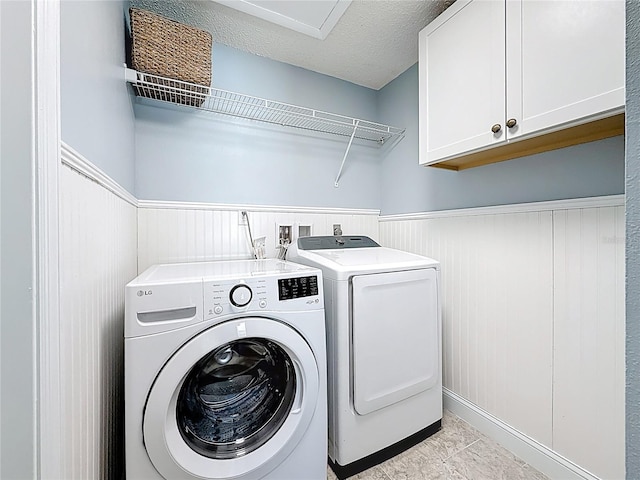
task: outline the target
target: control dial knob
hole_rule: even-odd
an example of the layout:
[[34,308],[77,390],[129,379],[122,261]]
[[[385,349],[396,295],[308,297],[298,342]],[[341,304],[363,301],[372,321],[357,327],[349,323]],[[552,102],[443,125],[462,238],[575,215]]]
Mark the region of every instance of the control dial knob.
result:
[[246,285],[242,284],[238,284],[231,289],[230,294],[230,300],[233,305],[237,307],[243,307],[249,304],[252,298],[252,292],[250,288]]

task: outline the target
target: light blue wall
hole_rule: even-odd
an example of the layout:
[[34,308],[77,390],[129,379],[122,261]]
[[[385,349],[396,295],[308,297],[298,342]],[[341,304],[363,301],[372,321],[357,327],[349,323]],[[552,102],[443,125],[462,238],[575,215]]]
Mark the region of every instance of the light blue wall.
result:
[[379,122],[407,126],[406,138],[384,157],[382,164],[382,188],[381,209],[383,214],[404,213],[573,198],[624,193],[624,137],[617,137],[472,169],[456,172],[418,165],[418,69],[415,65],[379,91]]
[[220,44],[214,44],[212,59],[212,86],[222,89],[299,105],[349,116],[371,120],[375,120],[377,113],[376,99],[377,91],[324,75],[263,57],[251,54]]
[[363,208],[380,208],[383,214],[404,213],[618,194],[624,193],[624,138],[618,137],[458,172],[418,166],[418,71],[415,65],[378,92],[346,82],[216,44],[213,51],[213,85],[219,88],[311,107],[407,128],[406,137],[393,148],[381,151],[358,145],[351,150],[339,189],[332,187],[347,143],[346,138],[318,138],[303,132],[194,112],[188,109],[166,109],[151,107],[144,103],[136,105],[136,194],[140,199]]
[[33,317],[34,285],[33,281],[35,268],[32,251],[33,232],[34,164],[33,151],[34,121],[32,108],[33,48],[32,23],[34,7],[32,2],[16,1],[0,1],[0,80],[1,88],[0,138],[0,372],[0,479],[36,479],[36,399],[37,367],[35,346],[37,339]]
[[630,480],[640,479],[640,3],[636,0],[628,0],[626,4],[627,39],[626,44],[627,51],[626,56],[627,73],[626,78],[626,243],[626,336],[626,478]]
[[124,80],[125,49],[124,40],[124,7],[128,2],[103,0],[91,1],[63,0],[61,4],[61,65],[60,70],[61,92],[61,139],[132,193],[134,189],[134,115],[129,87]]
[[[235,121],[228,117],[201,113],[188,109],[166,109],[136,104],[136,194],[140,199],[278,205],[364,208],[377,208],[379,204],[380,178],[378,149],[355,144],[348,157],[339,188],[333,186],[348,141],[346,137],[325,136],[321,138],[305,131],[289,129],[243,120]],[[327,76],[215,44],[213,50],[213,87],[369,120],[377,118],[375,91]]]

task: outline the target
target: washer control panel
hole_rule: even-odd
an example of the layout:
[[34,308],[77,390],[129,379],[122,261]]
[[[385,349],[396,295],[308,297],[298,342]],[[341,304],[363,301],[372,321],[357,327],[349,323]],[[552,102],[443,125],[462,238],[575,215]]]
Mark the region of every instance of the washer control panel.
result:
[[258,314],[262,311],[275,310],[283,311],[300,310],[312,310],[324,308],[321,273],[313,274],[306,274],[271,277],[257,277],[241,279],[231,279],[204,281],[204,316],[206,320],[229,314],[250,311]]
[[288,300],[318,295],[318,278],[315,274],[310,276],[278,279],[279,300]]

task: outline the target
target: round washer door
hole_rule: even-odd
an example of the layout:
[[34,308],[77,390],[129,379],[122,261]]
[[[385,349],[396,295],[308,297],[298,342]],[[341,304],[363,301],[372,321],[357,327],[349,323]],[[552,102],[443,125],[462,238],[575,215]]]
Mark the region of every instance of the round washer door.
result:
[[314,414],[319,392],[319,371],[313,352],[302,336],[292,328],[278,321],[261,318],[249,317],[222,323],[202,332],[182,346],[161,369],[149,393],[143,419],[143,434],[148,455],[158,472],[166,478],[233,479],[247,480],[260,478],[273,469],[290,454],[306,431]]

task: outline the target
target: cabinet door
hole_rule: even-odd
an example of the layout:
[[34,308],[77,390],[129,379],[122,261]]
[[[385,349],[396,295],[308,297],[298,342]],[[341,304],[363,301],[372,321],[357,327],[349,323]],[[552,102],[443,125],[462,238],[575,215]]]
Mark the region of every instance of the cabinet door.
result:
[[546,130],[560,129],[569,124],[577,124],[607,116],[622,110],[625,102],[624,79],[625,6],[623,0],[566,0],[548,1],[506,0],[507,68],[507,119],[516,119],[516,127],[506,129],[508,137],[514,138]]
[[[459,0],[421,32],[419,40],[419,56],[420,164],[429,164],[467,152],[504,142],[506,137],[504,124],[505,110],[505,6],[503,1]],[[501,130],[494,134],[491,129],[494,124],[501,125]]]

